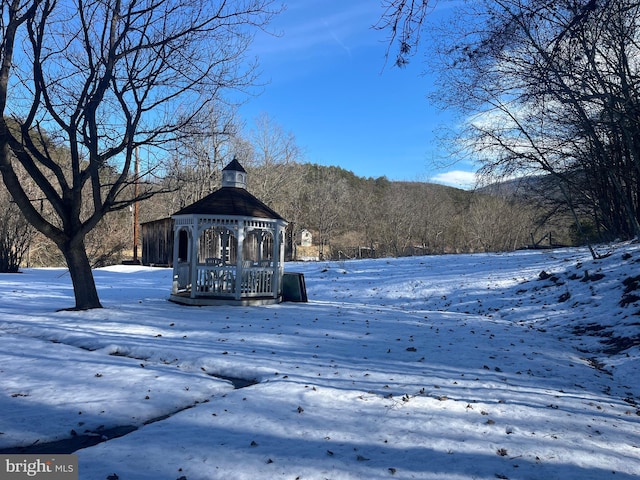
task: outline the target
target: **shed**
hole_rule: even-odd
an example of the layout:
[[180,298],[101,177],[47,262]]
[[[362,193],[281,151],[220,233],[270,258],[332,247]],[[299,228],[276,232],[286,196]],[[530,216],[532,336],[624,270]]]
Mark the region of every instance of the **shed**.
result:
[[305,229],[302,229],[300,233],[300,246],[306,247],[311,246],[312,246],[312,234],[309,230]]
[[187,305],[217,305],[221,304],[246,305],[279,303],[282,299],[282,280],[284,271],[284,239],[287,222],[277,213],[246,190],[246,172],[239,162],[235,159],[222,170],[222,188],[174,214],[173,284],[170,300]]
[[149,266],[172,266],[173,253],[174,221],[170,218],[165,218],[147,222],[141,224],[142,244],[142,264]]

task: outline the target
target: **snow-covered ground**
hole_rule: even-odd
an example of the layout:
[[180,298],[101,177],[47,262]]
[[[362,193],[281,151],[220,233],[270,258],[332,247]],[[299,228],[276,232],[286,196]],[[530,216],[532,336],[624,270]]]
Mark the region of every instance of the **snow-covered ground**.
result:
[[[115,427],[129,427],[130,433],[78,451],[81,480],[322,479],[628,479],[640,477],[640,244],[621,244],[597,249],[608,256],[595,262],[586,249],[288,264],[286,270],[304,273],[310,302],[260,307],[185,307],[168,302],[171,270],[117,266],[94,271],[104,309],[86,312],[56,311],[74,304],[69,277],[63,269],[30,269],[20,274],[0,274],[0,450],[88,436],[111,437]],[[221,376],[255,380],[256,384],[237,389]]]

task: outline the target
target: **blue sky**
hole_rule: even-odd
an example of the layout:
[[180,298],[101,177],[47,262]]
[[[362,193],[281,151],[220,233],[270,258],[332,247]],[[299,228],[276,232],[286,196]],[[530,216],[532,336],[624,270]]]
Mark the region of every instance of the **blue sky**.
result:
[[372,29],[382,13],[378,0],[291,0],[283,13],[276,17],[270,28],[280,36],[272,36],[262,33],[257,35],[250,54],[258,57],[262,74],[261,80],[267,83],[259,96],[252,98],[241,108],[241,114],[249,122],[263,112],[285,130],[293,133],[308,162],[342,167],[364,177],[386,177],[392,180],[431,181],[462,186],[461,179],[468,181],[472,167],[459,163],[452,165],[446,148],[436,140],[436,131],[451,122],[449,116],[430,103],[426,97],[434,87],[433,79],[424,75],[422,62],[425,46],[406,69],[394,68],[392,59],[385,66],[386,33]]

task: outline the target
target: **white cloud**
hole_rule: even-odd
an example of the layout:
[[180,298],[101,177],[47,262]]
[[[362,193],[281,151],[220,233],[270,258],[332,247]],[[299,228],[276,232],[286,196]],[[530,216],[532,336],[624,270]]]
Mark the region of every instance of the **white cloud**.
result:
[[453,170],[451,171],[438,174],[431,178],[432,182],[463,189],[473,189],[477,181],[476,173],[462,170]]

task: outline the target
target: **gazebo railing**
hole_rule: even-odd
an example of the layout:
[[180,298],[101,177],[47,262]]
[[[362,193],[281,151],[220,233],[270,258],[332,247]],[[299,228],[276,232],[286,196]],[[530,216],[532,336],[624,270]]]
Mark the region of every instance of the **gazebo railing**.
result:
[[[235,297],[237,290],[237,269],[235,265],[214,265],[208,264],[197,264],[195,292],[197,296],[210,296]],[[275,269],[269,262],[268,266],[246,262],[241,269],[240,286],[240,297],[274,297],[274,287]]]
[[209,264],[199,264],[197,267],[196,293],[200,295],[231,296],[235,296],[236,272],[236,267],[233,265],[217,265],[213,266]]
[[274,268],[270,266],[261,266],[247,266],[242,268],[242,279],[241,284],[242,292],[242,296],[273,296],[274,292],[274,287],[273,282],[275,274]]
[[190,285],[190,264],[186,262],[180,262],[174,266],[174,280],[173,293],[177,293],[182,292],[189,290]]

